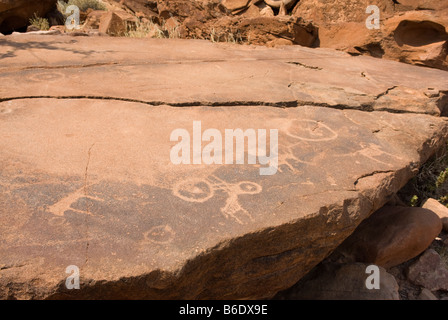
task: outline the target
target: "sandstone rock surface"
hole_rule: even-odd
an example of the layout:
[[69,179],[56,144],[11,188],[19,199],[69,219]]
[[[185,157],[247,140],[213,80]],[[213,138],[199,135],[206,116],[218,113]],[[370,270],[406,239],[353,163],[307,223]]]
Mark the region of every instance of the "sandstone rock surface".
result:
[[[348,237],[362,221],[379,208],[415,174],[418,169],[448,138],[448,122],[442,117],[445,106],[436,102],[448,88],[446,72],[327,50],[288,46],[277,49],[250,46],[222,45],[199,41],[22,35],[13,35],[0,38],[0,136],[0,235],[0,298],[42,299],[83,298],[221,299],[268,298],[293,285]],[[193,121],[201,121],[202,129],[278,129],[278,171],[272,176],[260,176],[261,164],[249,165],[174,165],[170,159],[170,149],[177,143],[169,140],[174,129],[184,128],[192,135]],[[416,92],[425,92],[430,86],[437,94],[417,100],[410,108],[392,103],[378,111],[378,101],[396,88],[405,100]],[[65,288],[66,268],[72,264],[80,268],[81,290],[69,290]]]

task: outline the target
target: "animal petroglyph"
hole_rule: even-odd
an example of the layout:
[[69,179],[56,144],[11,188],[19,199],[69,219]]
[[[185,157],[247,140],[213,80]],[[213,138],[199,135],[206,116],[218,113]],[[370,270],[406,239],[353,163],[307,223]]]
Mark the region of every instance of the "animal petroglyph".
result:
[[296,173],[301,173],[301,171],[294,167],[292,163],[297,162],[302,163],[308,165],[313,165],[313,163],[308,161],[304,161],[294,154],[294,149],[300,145],[300,143],[295,143],[295,144],[284,146],[282,146],[282,150],[285,150],[279,155],[278,166],[278,170],[279,172],[283,172],[283,166],[286,166],[291,172]]
[[302,120],[294,120],[289,127],[286,132],[287,135],[294,138],[306,141],[328,141],[336,139],[339,135],[329,127],[320,121],[310,120]]
[[300,173],[301,171],[294,167],[293,163],[302,163],[308,165],[313,165],[313,161],[306,161],[298,157],[295,151],[298,147],[299,149],[303,148],[303,143],[306,142],[310,143],[317,142],[322,142],[334,140],[338,137],[338,134],[327,125],[319,121],[304,119],[291,121],[284,133],[289,137],[299,142],[284,144],[284,141],[279,149],[283,152],[279,155],[278,166],[278,171],[283,172],[285,165],[292,173]]
[[260,193],[262,191],[262,187],[256,183],[248,181],[243,181],[236,183],[228,183],[215,176],[211,176],[204,179],[191,179],[178,183],[173,190],[173,194],[183,200],[190,202],[205,202],[214,196],[216,190],[221,190],[227,193],[228,196],[225,204],[220,210],[223,215],[227,218],[231,218],[241,224],[245,224],[240,218],[241,215],[245,216],[251,220],[253,220],[252,216],[239,202],[239,196],[245,194],[252,195]]
[[86,198],[89,199],[103,202],[104,200],[96,197],[90,196],[85,194],[86,187],[83,187],[69,194],[65,197],[59,201],[48,208],[50,212],[57,216],[63,216],[65,211],[70,210],[79,213],[91,215],[91,214],[88,210],[84,210],[74,209],[72,206],[75,202],[82,198]]

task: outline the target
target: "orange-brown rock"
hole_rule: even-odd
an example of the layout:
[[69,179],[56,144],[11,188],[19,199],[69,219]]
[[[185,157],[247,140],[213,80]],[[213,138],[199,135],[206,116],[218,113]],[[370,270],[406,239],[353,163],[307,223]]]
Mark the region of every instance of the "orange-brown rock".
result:
[[408,207],[398,207],[386,206],[373,214],[361,223],[356,230],[338,249],[335,255],[340,254],[350,261],[354,261],[374,264],[387,268],[395,266],[414,258],[427,249],[436,236],[438,236],[442,228],[440,218],[433,212],[427,209]]
[[[381,22],[380,29],[369,30],[364,23],[369,15],[366,11],[367,6],[371,4],[368,0],[355,2],[337,1],[331,4],[313,0],[301,0],[295,8],[294,14],[314,23],[319,29],[319,43],[321,47],[327,47],[350,52],[354,54],[364,54],[422,66],[432,67],[447,70],[448,66],[447,54],[448,46],[447,42],[448,36],[446,29],[448,25],[448,5],[443,2],[432,3],[420,1],[411,1],[406,5],[395,4],[390,0],[384,0],[377,4],[380,10],[380,16]],[[431,10],[412,11],[418,9],[426,8]]]
[[383,19],[391,16],[395,13],[393,0],[380,0],[373,3],[369,0],[348,1],[344,0],[336,0],[331,2],[318,0],[300,0],[294,8],[293,15],[298,16],[313,22],[322,27],[329,25],[337,25],[343,23],[348,23],[352,22],[359,23],[364,23],[369,14],[366,14],[366,8],[371,5],[374,4],[379,7]]
[[119,17],[116,13],[112,12],[108,12],[103,15],[102,15],[100,19],[99,32],[106,33],[110,35],[114,35],[117,36],[123,35],[126,31],[126,24],[124,20]]
[[[137,20],[135,17],[123,11],[109,11],[103,13],[100,17],[99,28],[99,32],[108,34],[114,36],[123,36],[129,28],[132,28],[136,26]],[[99,14],[95,13],[92,17],[91,23],[95,24],[97,18]],[[87,23],[86,26],[90,26]]]
[[[391,88],[407,88],[419,92],[448,90],[447,72],[328,50],[293,46],[274,48],[220,44],[197,40],[142,39],[15,34],[0,38],[0,151],[0,297],[14,299],[73,298],[180,299],[248,299],[269,298],[294,284],[342,243],[362,221],[379,208],[414,176],[417,169],[448,139],[448,123],[437,115],[424,114],[435,97],[420,98],[410,110],[391,102],[387,110],[375,111],[374,106],[378,99],[391,94]],[[202,129],[254,129],[278,130],[278,155],[277,172],[270,176],[260,176],[261,163],[175,165],[170,158],[171,148],[177,144],[169,138],[174,130],[182,128],[192,134],[193,121],[201,121]],[[67,266],[79,266],[80,290],[66,289]],[[400,89],[392,94],[407,96],[406,90]]]
[[407,9],[418,10],[440,10],[447,9],[448,7],[448,2],[444,1],[421,0],[400,0],[399,3]]
[[88,14],[83,26],[83,28],[87,30],[90,29],[98,29],[100,28],[101,18],[103,16],[105,16],[106,12],[102,10],[93,10],[88,13]]
[[435,199],[430,198],[425,201],[422,205],[423,208],[428,209],[432,211],[438,215],[442,222],[443,230],[448,233],[448,208]]
[[239,10],[244,9],[248,7],[251,0],[224,0],[220,3],[227,9],[232,12]]

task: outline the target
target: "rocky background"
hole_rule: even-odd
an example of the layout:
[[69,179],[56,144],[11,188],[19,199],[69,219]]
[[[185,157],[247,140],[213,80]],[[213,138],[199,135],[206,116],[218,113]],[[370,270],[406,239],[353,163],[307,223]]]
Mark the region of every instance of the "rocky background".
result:
[[418,65],[448,70],[447,54],[448,50],[448,34],[446,30],[448,23],[448,1],[410,0],[379,0],[374,3],[380,10],[380,29],[369,29],[364,26],[370,13],[366,13],[366,8],[372,4],[370,0],[350,1],[337,0],[330,3],[317,0],[294,0],[282,2],[277,0],[108,0],[101,1],[91,0],[71,0],[67,3],[63,1],[48,0],[38,1],[0,1],[0,32],[9,33],[15,30],[25,31],[33,17],[41,17],[48,22],[34,19],[34,24],[27,30],[49,29],[67,32],[67,28],[59,26],[64,24],[66,5],[74,4],[79,6],[82,26],[76,33],[109,35],[116,36],[180,38],[191,39],[206,39],[216,42],[228,42],[269,46],[288,45],[300,45],[310,47],[323,47],[346,51],[354,55],[368,55]]

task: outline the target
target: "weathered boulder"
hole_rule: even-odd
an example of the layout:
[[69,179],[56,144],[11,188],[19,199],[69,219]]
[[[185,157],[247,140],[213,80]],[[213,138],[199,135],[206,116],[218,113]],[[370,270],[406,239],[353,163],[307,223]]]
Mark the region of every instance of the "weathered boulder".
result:
[[408,275],[409,280],[431,291],[443,290],[448,291],[448,271],[447,266],[442,260],[439,254],[433,249],[429,249],[422,254],[416,262],[409,266]]
[[284,10],[288,9],[293,6],[298,1],[296,0],[264,0],[265,3],[271,7],[274,8],[281,10],[284,8]]
[[260,17],[261,16],[273,17],[274,15],[274,13],[271,7],[267,6],[263,8],[262,8],[259,13],[260,13]]
[[[123,11],[109,11],[104,13],[100,16],[99,27],[98,25],[99,32],[115,36],[122,36],[130,29],[135,28],[137,21],[135,17]],[[95,23],[96,21],[97,13],[91,17],[90,23]]]
[[118,36],[123,35],[126,31],[126,24],[124,20],[115,13],[113,12],[108,12],[101,16],[100,21],[99,28],[99,32],[106,33],[110,35],[113,35]]
[[[276,49],[195,41],[89,37],[39,36],[20,34],[0,38],[0,137],[0,270],[0,298],[103,298],[161,298],[220,299],[268,298],[293,285],[344,241],[364,219],[378,209],[414,175],[418,169],[448,139],[448,122],[436,115],[424,114],[431,97],[417,101],[421,108],[395,110],[392,102],[387,111],[374,111],[378,98],[389,94],[391,87],[404,87],[424,93],[429,87],[448,91],[446,72],[364,57],[354,57],[342,52],[293,46]],[[267,146],[278,146],[271,163],[276,172],[272,175],[260,175],[260,169],[268,166],[258,161],[254,164],[174,164],[170,156],[177,143],[170,138],[174,130],[183,128],[192,138],[194,121],[200,121],[202,130],[212,129],[223,134],[226,129],[264,129],[269,132]],[[78,266],[80,273],[80,290],[66,289],[67,266]],[[251,148],[246,151],[248,156],[261,151]]]
[[[253,18],[262,16],[261,12],[262,10],[257,6],[253,4],[251,4],[247,9],[242,12],[242,15],[245,17]],[[265,15],[266,17],[266,14]]]
[[443,230],[448,233],[448,208],[435,199],[430,198],[425,201],[422,205],[422,207],[428,209],[432,211],[438,215],[442,222]]
[[233,12],[243,9],[247,8],[248,7],[251,0],[224,0],[221,2],[224,7],[230,11]]
[[109,2],[113,3],[116,5],[121,6],[126,9],[138,15],[142,15],[148,17],[156,16],[157,14],[157,5],[158,1],[156,0],[110,0]]
[[290,289],[280,293],[275,297],[279,299],[310,300],[399,300],[398,285],[394,277],[383,268],[379,266],[379,288],[368,288],[366,284],[370,273],[366,273],[368,264],[357,263],[340,265],[336,264],[323,265],[317,268],[308,276]]
[[29,19],[33,17],[35,13],[37,16],[44,17],[48,12],[52,11],[55,7],[57,0],[43,0],[39,1],[25,0],[0,0],[0,33],[8,34],[8,33],[25,28],[29,23]]
[[442,228],[441,222],[438,216],[433,212],[427,209],[408,207],[396,207],[386,206],[373,214],[367,219],[363,221],[352,235],[344,241],[335,254],[341,254],[349,261],[354,261],[374,264],[387,268],[393,267],[409,260],[417,256],[427,249],[436,236],[438,236]]
[[419,300],[438,300],[438,298],[429,290],[425,288],[423,288],[420,293],[418,297]]
[[[384,51],[384,57],[399,61],[417,65],[432,67],[448,70],[448,62],[447,58],[448,50],[448,34],[446,29],[448,26],[448,10],[445,16],[439,16],[430,12],[407,12],[402,15],[398,15],[391,18],[386,21],[382,32],[384,36],[381,45]],[[378,42],[376,38],[373,42]]]
[[420,0],[400,0],[399,3],[407,9],[418,10],[440,10],[447,9],[448,7],[448,3],[445,1]]

